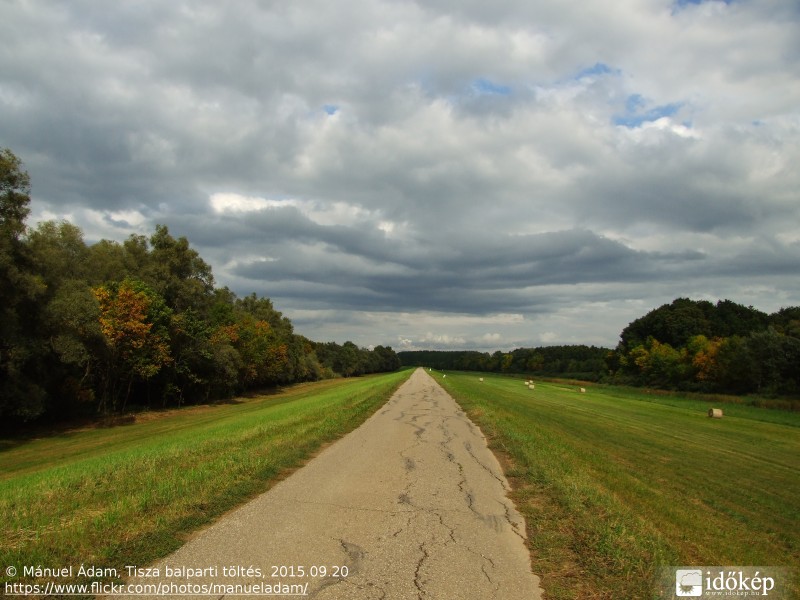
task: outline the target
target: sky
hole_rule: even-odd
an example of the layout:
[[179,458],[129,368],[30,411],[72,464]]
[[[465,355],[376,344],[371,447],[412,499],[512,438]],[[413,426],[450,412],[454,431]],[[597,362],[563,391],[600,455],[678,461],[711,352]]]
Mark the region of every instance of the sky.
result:
[[152,234],[157,223],[187,240],[213,268],[216,285],[269,297],[301,334],[315,340],[389,345],[396,349],[470,349],[489,351],[557,344],[615,346],[626,324],[676,297],[727,299],[768,312],[800,304],[800,4],[795,0],[503,0],[193,1],[0,0],[0,143],[21,158],[33,181],[30,223],[65,219],[81,227],[87,242]]

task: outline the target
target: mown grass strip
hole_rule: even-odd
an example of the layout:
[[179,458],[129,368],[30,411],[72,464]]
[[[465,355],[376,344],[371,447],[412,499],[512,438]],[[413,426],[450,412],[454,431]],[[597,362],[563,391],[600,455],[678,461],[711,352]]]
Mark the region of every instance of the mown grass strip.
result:
[[[148,421],[114,428],[71,432],[53,437],[6,445],[10,448],[0,453],[0,566],[14,565],[21,575],[25,565],[59,567],[81,564],[117,568],[121,574],[125,565],[143,565],[176,549],[185,541],[187,534],[257,494],[263,492],[325,444],[356,428],[382,405],[412,372],[408,371],[294,386],[279,394],[249,399],[240,403],[180,411]],[[0,574],[0,588],[10,579],[5,571]],[[18,575],[12,582],[33,582]]]
[[442,383],[490,439],[493,449],[506,456],[508,473],[516,489],[515,501],[527,520],[534,571],[541,575],[548,599],[652,598],[655,577],[661,565],[753,565],[798,566],[800,555],[800,414],[763,415],[763,409],[739,405],[721,420],[706,418],[707,405],[695,400],[647,396],[633,389],[595,387],[581,394],[575,386],[540,383],[531,391],[518,379],[483,374],[483,384],[476,374],[449,373]]

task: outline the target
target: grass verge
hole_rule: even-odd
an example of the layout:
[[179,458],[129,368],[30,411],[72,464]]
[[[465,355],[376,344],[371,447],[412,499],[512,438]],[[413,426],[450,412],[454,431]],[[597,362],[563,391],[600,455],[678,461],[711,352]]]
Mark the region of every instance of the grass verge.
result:
[[633,389],[589,388],[586,394],[564,383],[539,383],[530,391],[519,379],[483,374],[483,384],[475,374],[449,373],[446,379],[438,379],[489,437],[492,449],[501,455],[514,489],[514,500],[527,521],[534,572],[540,575],[547,599],[653,598],[658,568],[669,565],[763,565],[796,567],[800,564],[800,414],[769,411],[747,406],[733,406],[723,419],[707,419],[708,403],[648,395]]
[[[183,545],[189,533],[268,488],[324,445],[354,429],[380,407],[412,372],[407,370],[394,373],[297,385],[278,394],[248,399],[239,403],[182,410],[144,422],[111,428],[76,431],[23,443],[8,443],[0,454],[0,561],[0,591],[6,583],[37,583],[34,577],[24,577],[24,567],[39,565],[54,568],[83,565],[117,569],[122,575],[124,565],[145,565]],[[9,578],[6,566],[15,566],[19,575]]]

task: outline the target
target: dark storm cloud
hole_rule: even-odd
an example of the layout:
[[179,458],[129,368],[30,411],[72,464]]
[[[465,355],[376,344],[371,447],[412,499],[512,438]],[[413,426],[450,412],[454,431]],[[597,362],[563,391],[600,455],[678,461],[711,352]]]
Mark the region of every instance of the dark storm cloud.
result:
[[682,273],[686,263],[702,261],[704,256],[695,250],[669,254],[637,251],[588,231],[576,230],[532,235],[473,237],[468,240],[442,240],[423,253],[408,253],[385,237],[361,235],[356,229],[313,226],[307,223],[304,231],[271,217],[269,229],[257,227],[264,235],[261,245],[270,257],[244,263],[231,270],[236,276],[255,281],[271,281],[276,293],[301,300],[305,290],[297,292],[285,283],[298,279],[323,285],[337,293],[320,295],[320,304],[392,310],[424,309],[485,314],[493,312],[530,311],[533,307],[531,289],[542,286],[606,282],[628,283],[670,278]]

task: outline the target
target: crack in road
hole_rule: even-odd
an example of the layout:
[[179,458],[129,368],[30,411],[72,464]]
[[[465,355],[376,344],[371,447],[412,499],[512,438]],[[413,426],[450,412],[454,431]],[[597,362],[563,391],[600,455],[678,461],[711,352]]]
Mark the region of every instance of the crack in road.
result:
[[[494,530],[499,531],[506,522],[515,534],[524,540],[512,518],[508,503],[497,499],[503,510],[503,516],[483,514],[476,509],[473,492],[469,489],[464,464],[457,459],[453,451],[452,444],[456,438],[448,425],[448,421],[452,420],[474,432],[474,427],[463,412],[458,412],[455,416],[438,414],[432,408],[427,410],[421,408],[418,404],[413,404],[412,410],[402,411],[397,420],[413,428],[418,441],[399,452],[407,475],[412,478],[417,467],[416,461],[406,454],[417,449],[424,444],[433,444],[434,440],[427,436],[423,437],[431,423],[426,421],[424,428],[418,423],[423,416],[439,417],[440,422],[435,428],[443,438],[435,442],[448,463],[454,466],[460,476],[457,486],[464,498],[468,509],[477,519]],[[424,563],[430,556],[437,543],[443,547],[455,545],[481,559],[480,571],[487,583],[491,584],[493,590],[498,589],[498,584],[494,581],[492,572],[496,570],[496,563],[489,557],[456,538],[456,528],[447,524],[442,511],[435,508],[423,508],[413,503],[411,489],[416,482],[412,479],[398,497],[399,504],[411,506],[420,510],[409,517],[405,528],[400,528],[391,535],[395,538],[412,525],[411,521],[419,516],[419,512],[427,512],[437,519],[439,525],[445,532],[445,536],[439,540],[431,534],[428,540],[420,544],[419,549],[422,554],[415,568],[414,581],[419,599],[426,595],[421,575]],[[506,481],[476,455],[470,440],[465,440],[462,445],[469,458],[493,479],[499,483],[506,493],[509,489]],[[438,408],[438,400],[431,405]]]
[[506,492],[511,490],[510,489],[505,478],[498,475],[497,472],[486,465],[477,458],[472,450],[472,446],[469,441],[465,441],[464,446],[468,453],[478,465],[486,471],[490,475],[499,482]]
[[430,556],[426,548],[425,542],[423,542],[419,545],[419,549],[422,554],[421,558],[417,562],[414,574],[414,584],[418,591],[418,599],[422,600],[426,594],[426,592],[422,584],[423,582],[421,573],[423,564]]

